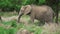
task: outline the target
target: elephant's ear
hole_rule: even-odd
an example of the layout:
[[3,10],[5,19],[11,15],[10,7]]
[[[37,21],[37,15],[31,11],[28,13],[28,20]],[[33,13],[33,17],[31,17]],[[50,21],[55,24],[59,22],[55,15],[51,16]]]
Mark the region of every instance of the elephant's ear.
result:
[[31,7],[32,6],[29,5],[25,6],[25,10],[24,13],[25,15],[29,13],[30,13],[31,9]]

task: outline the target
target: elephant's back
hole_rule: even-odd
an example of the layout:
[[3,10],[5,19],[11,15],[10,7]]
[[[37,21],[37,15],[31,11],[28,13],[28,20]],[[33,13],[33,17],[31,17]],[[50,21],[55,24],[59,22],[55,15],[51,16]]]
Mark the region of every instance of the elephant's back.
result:
[[44,20],[42,19],[47,18],[48,15],[50,18],[50,14],[52,16],[53,15],[53,11],[51,7],[47,6],[33,6],[32,9],[33,10],[35,14],[35,18],[39,20]]
[[33,6],[32,9],[33,11],[38,12],[43,12],[47,11],[47,7],[43,6]]
[[42,6],[32,6],[32,11],[39,14],[43,14],[44,12],[44,14],[47,13],[53,13],[54,12],[52,8],[48,6],[44,5]]

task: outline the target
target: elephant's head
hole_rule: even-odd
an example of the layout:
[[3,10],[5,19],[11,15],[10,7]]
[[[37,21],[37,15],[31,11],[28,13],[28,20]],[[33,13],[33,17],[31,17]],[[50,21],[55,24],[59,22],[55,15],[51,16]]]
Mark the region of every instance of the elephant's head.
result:
[[29,5],[25,5],[27,6],[22,6],[19,13],[18,22],[19,22],[22,15],[26,15],[30,13],[31,11],[31,6]]

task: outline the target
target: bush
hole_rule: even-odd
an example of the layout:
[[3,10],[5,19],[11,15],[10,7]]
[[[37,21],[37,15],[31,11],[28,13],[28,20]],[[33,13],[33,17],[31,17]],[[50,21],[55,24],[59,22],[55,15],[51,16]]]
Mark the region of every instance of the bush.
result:
[[15,10],[19,11],[21,6],[24,5],[31,4],[35,4],[39,5],[45,3],[45,0],[0,0],[0,9],[5,10],[3,11],[7,10],[10,11],[11,10]]

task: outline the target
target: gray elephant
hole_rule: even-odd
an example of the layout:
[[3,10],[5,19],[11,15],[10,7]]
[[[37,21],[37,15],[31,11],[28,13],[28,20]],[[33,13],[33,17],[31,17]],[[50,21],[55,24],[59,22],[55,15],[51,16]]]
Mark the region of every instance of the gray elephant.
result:
[[36,19],[40,21],[48,23],[49,22],[53,22],[53,16],[54,12],[51,7],[44,5],[40,6],[32,5],[25,5],[27,6],[22,6],[20,12],[19,13],[18,22],[20,22],[20,19],[22,15],[29,15],[31,19],[31,22],[34,22],[34,19]]

